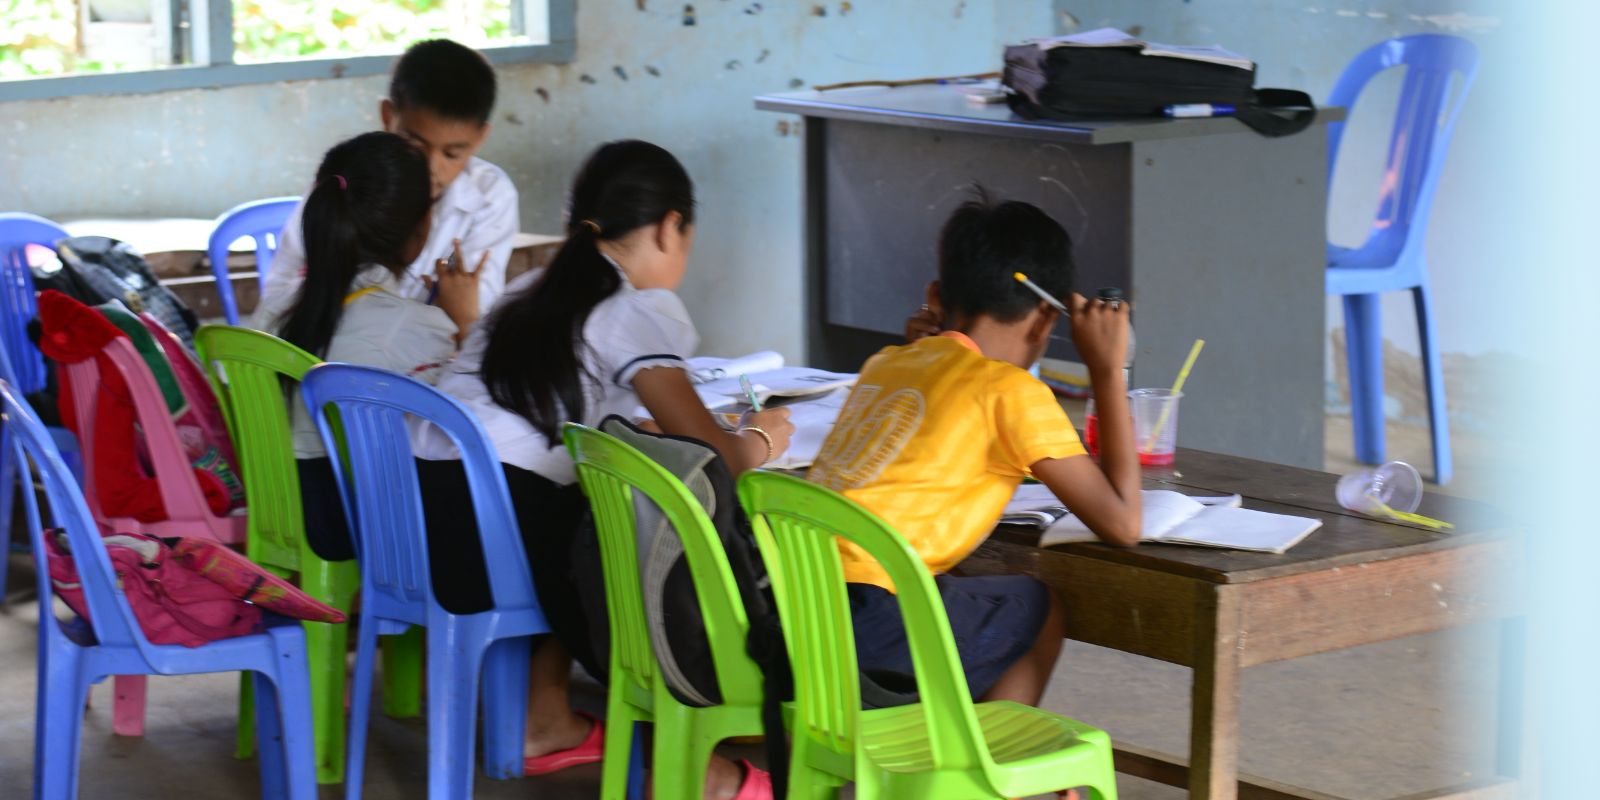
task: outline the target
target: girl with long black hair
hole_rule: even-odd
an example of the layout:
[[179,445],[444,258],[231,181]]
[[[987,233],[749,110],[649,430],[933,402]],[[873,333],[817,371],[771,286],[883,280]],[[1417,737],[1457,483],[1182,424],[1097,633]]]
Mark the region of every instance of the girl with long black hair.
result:
[[[482,422],[504,466],[541,602],[557,635],[537,645],[531,675],[525,773],[540,774],[601,759],[602,723],[571,711],[566,691],[572,653],[593,673],[598,673],[569,566],[571,541],[585,506],[570,457],[561,442],[561,426],[569,421],[593,425],[611,413],[630,415],[642,404],[663,432],[696,438],[717,449],[735,474],[765,463],[785,451],[793,427],[784,408],[749,415],[737,433],[724,430],[705,408],[685,371],[699,338],[676,291],[684,276],[693,239],[695,206],[691,179],[677,159],[660,147],[643,141],[617,141],[599,147],[580,169],[571,191],[566,242],[547,269],[514,280],[496,306],[473,332],[438,386],[471,408]],[[465,537],[477,532],[458,512],[468,494],[459,459],[447,437],[422,425],[415,436],[418,456],[435,461],[423,483],[432,540],[442,543],[441,529],[451,525]],[[715,757],[708,773],[706,797],[743,800],[771,797],[770,780],[763,771]],[[432,561],[440,603],[466,611],[488,607],[482,564],[467,564],[451,586],[442,585],[438,559]],[[458,544],[437,550],[471,554],[480,550]]]
[[[378,367],[434,383],[478,314],[477,271],[438,269],[436,306],[405,298],[396,288],[428,238],[431,219],[430,175],[425,155],[397,135],[375,132],[357,136],[332,147],[324,157],[306,201],[301,221],[307,269],[300,289],[257,311],[262,327],[319,358]],[[346,560],[355,556],[329,462],[314,424],[299,402],[294,403],[294,449],[300,474],[308,544],[324,560]]]

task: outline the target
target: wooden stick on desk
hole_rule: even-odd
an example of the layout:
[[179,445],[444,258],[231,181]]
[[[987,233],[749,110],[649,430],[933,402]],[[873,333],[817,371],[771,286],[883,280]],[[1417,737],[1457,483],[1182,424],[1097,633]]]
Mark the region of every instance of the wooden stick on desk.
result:
[[846,82],[813,86],[814,90],[819,92],[850,88],[874,87],[878,86],[890,88],[917,85],[934,84],[944,81],[981,80],[999,78],[1002,74],[998,72],[988,72],[967,75],[897,80],[875,80]]

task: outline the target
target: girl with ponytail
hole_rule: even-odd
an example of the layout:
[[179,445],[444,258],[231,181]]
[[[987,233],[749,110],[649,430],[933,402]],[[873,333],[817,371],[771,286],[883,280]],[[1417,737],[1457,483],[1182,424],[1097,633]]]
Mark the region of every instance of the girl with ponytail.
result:
[[[257,311],[258,326],[325,360],[371,365],[434,383],[478,313],[477,271],[439,269],[437,306],[402,297],[397,284],[426,242],[430,230],[431,180],[425,156],[397,135],[378,132],[364,134],[336,145],[325,155],[304,205],[301,220],[307,271],[297,292],[277,297]],[[343,560],[355,557],[330,466],[313,423],[297,399],[294,403],[293,446],[301,479],[308,544],[323,559]]]
[[[786,408],[750,414],[737,434],[724,430],[704,407],[687,374],[686,363],[699,341],[676,289],[683,279],[693,241],[695,207],[692,182],[681,164],[667,150],[643,141],[617,141],[599,147],[582,166],[571,190],[566,242],[546,270],[518,277],[466,342],[460,355],[438,384],[477,414],[502,460],[541,602],[557,635],[536,646],[531,674],[525,772],[535,775],[601,759],[602,724],[571,711],[565,694],[572,653],[593,675],[599,672],[570,565],[570,543],[586,509],[570,457],[561,442],[561,426],[570,420],[593,426],[609,414],[631,415],[641,404],[664,433],[697,438],[718,450],[734,474],[762,465],[783,452],[793,430]],[[446,437],[421,425],[414,436],[421,467],[431,539],[451,525],[460,537],[476,536],[476,528],[452,512],[470,501],[457,453]],[[767,773],[714,756],[707,780],[707,797],[746,799],[771,797]],[[489,604],[481,562],[442,586],[438,560],[433,561],[435,592],[444,606],[479,611]],[[457,544],[430,551],[476,554],[479,548]]]

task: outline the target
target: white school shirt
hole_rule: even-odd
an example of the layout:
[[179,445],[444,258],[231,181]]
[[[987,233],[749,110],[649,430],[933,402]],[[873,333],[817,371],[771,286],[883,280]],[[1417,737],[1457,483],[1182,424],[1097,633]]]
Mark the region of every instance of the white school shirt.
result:
[[[434,203],[432,225],[427,241],[405,277],[395,286],[395,293],[404,298],[426,301],[429,291],[421,279],[434,273],[436,260],[452,256],[454,239],[461,239],[464,267],[474,269],[485,250],[491,253],[479,276],[480,309],[488,309],[503,291],[508,260],[519,224],[518,193],[504,170],[474,156],[463,171],[446,189],[443,195]],[[301,284],[306,268],[301,221],[304,199],[293,211],[279,237],[279,245],[261,290],[263,307],[284,296],[292,296]],[[253,327],[266,331],[268,319],[258,310],[253,319]]]
[[[434,384],[455,351],[457,326],[442,309],[399,295],[400,282],[388,268],[374,264],[365,266],[352,283],[340,319],[328,347],[326,360],[376,367]],[[293,411],[293,443],[295,458],[314,458],[326,455],[321,439],[296,393]],[[298,294],[275,297],[273,305],[261,308],[271,331],[277,332]]]
[[[619,290],[596,306],[585,323],[583,365],[595,381],[585,380],[585,411],[581,423],[593,426],[610,414],[630,416],[641,403],[631,383],[640,370],[665,366],[687,368],[686,359],[698,345],[697,333],[679,296],[667,289],[636,290],[623,275]],[[572,459],[560,442],[551,443],[523,417],[494,403],[479,373],[489,333],[482,320],[474,328],[458,356],[438,382],[438,388],[466,405],[481,421],[501,462],[533,472],[563,486],[576,480]],[[426,423],[415,422],[412,427],[413,451],[421,458],[433,460],[459,459],[459,453],[446,435]],[[506,298],[514,297],[538,278],[539,271],[516,277],[507,287]]]

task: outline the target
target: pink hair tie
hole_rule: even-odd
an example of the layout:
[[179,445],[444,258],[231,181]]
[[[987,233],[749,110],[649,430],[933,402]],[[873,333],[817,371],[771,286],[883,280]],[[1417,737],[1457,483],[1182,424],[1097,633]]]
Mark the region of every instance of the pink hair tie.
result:
[[341,190],[347,190],[348,187],[346,179],[342,175],[336,174],[333,176],[337,181]]

